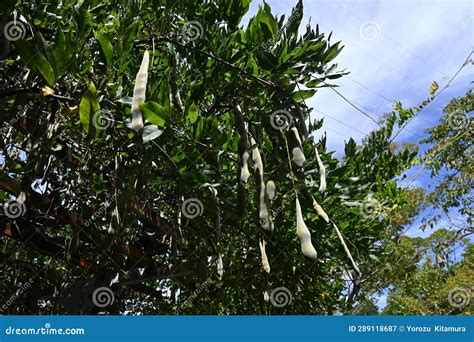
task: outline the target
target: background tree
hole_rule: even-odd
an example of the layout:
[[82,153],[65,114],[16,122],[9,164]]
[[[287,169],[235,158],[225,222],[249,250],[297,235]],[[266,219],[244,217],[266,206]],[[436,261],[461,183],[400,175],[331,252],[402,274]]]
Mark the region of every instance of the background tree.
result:
[[[312,134],[322,126],[322,120],[312,121],[305,100],[344,74],[333,61],[343,47],[309,24],[302,35],[298,34],[304,9],[300,0],[288,18],[273,15],[268,4],[263,5],[245,28],[240,22],[250,6],[248,0],[182,1],[81,1],[2,3],[2,23],[19,27],[20,37],[2,37],[5,55],[0,64],[0,121],[2,125],[2,169],[0,173],[0,195],[3,201],[1,267],[3,312],[8,314],[107,313],[276,314],[330,314],[337,310],[346,312],[363,299],[360,285],[369,280],[385,251],[383,241],[399,232],[390,225],[390,212],[407,204],[406,190],[398,187],[395,177],[412,164],[417,151],[391,149],[393,127],[400,126],[411,116],[402,111],[395,112],[387,125],[371,133],[361,146],[350,138],[341,161],[327,151],[325,137],[316,142]],[[146,103],[139,103],[132,97],[140,64],[148,65]],[[132,100],[145,120],[145,127],[135,132],[129,128]],[[266,244],[269,272],[260,246]],[[297,199],[301,206],[297,235]],[[149,53],[149,63],[142,62],[146,49]],[[308,246],[310,240],[317,253],[317,259]],[[276,197],[272,200],[272,181],[276,186]],[[249,163],[250,179],[246,176],[245,162]],[[22,288],[21,296],[11,288]],[[304,227],[309,227],[311,241]]]

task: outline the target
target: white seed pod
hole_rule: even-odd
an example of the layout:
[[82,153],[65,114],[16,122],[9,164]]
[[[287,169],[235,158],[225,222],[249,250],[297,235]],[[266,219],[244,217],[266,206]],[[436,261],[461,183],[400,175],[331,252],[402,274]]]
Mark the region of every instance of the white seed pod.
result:
[[[258,169],[258,173],[263,176],[263,164],[260,152],[259,153],[258,147],[254,147],[252,150],[252,158],[254,170],[257,171]],[[251,144],[253,147],[256,143],[254,139],[252,137],[251,139]]]
[[265,190],[264,188],[265,186],[263,182],[261,182],[260,191],[260,196],[259,215],[260,223],[263,229],[270,232],[273,231],[273,223],[270,216],[269,211],[265,197]]
[[241,179],[242,182],[246,183],[248,180],[250,176],[250,173],[248,167],[248,160],[250,156],[248,152],[246,150],[243,154],[242,159]]
[[[266,187],[263,178],[264,173],[263,170],[263,164],[262,160],[261,155],[257,147],[252,148],[252,157],[255,173],[256,171],[256,180],[259,192],[259,215],[260,223],[263,229],[270,232],[273,231],[273,223],[270,216],[270,213],[267,202]],[[251,137],[251,144],[255,146],[255,140]]]
[[25,203],[26,199],[26,193],[23,191],[21,191],[18,196],[17,195],[16,202],[17,202],[21,204]]
[[142,114],[139,108],[139,105],[144,103],[146,98],[146,90],[148,74],[149,60],[149,54],[147,50],[146,50],[143,57],[140,68],[136,76],[131,108],[132,116],[131,129],[137,132],[144,127]]
[[221,279],[222,279],[224,271],[224,269],[222,255],[223,254],[219,253],[217,261],[217,272],[220,278]]
[[111,216],[111,220],[109,225],[108,232],[110,234],[114,234],[116,233],[118,228],[119,228],[120,222],[120,217],[119,210],[117,206],[115,206]]
[[298,130],[294,127],[293,128],[292,126],[291,131],[294,135],[294,136],[297,141],[298,145],[301,145],[301,141]]
[[322,208],[316,201],[313,197],[313,206],[319,216],[327,223],[330,221],[328,216]]
[[267,291],[264,291],[264,295],[263,293],[264,297],[264,301],[267,302],[270,300],[270,297]]
[[304,222],[300,205],[298,198],[296,198],[296,213],[297,237],[299,238],[303,255],[313,260],[317,260],[317,253],[311,241],[311,235],[309,230]]
[[265,272],[270,273],[270,267],[266,253],[266,249],[265,248],[266,243],[263,239],[263,241],[259,241],[259,243],[261,254],[262,262],[262,266]]
[[292,158],[294,163],[299,167],[303,166],[304,163],[306,159],[302,150],[301,140],[298,131],[294,126],[290,131],[294,139],[292,139]]
[[321,193],[325,191],[326,189],[326,170],[324,165],[323,164],[318,151],[316,147],[315,149],[317,162],[318,162],[319,169],[320,175],[320,183],[319,190]]
[[268,199],[272,202],[275,197],[276,191],[276,186],[274,182],[275,181],[270,180],[268,182],[267,180],[266,188]]
[[355,271],[360,275],[361,275],[361,272],[354,260],[345,242],[343,237],[336,224],[331,220],[331,224],[332,223],[338,237],[345,251],[347,256],[351,262],[352,265]]
[[294,162],[298,167],[302,167],[306,159],[300,147],[294,147],[292,151],[292,158]]

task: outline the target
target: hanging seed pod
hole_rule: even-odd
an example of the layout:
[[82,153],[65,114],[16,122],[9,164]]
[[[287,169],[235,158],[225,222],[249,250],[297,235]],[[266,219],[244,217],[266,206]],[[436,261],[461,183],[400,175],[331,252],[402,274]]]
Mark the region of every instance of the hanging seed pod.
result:
[[317,146],[315,149],[316,154],[316,158],[318,163],[320,175],[320,183],[319,190],[321,193],[325,192],[326,188],[326,170],[324,165],[323,164],[318,151]]
[[345,251],[347,256],[351,262],[352,265],[354,270],[360,275],[361,275],[361,272],[354,260],[347,246],[341,233],[335,223],[331,220],[331,222],[342,245]]
[[18,196],[17,195],[16,202],[17,202],[21,204],[25,203],[26,199],[26,193],[23,191],[21,191]]
[[259,243],[261,254],[262,262],[262,266],[265,272],[270,273],[270,267],[266,253],[265,247],[266,243],[263,239],[262,241],[259,241]]
[[[262,160],[261,155],[257,147],[252,148],[252,158],[255,172],[257,193],[259,198],[259,217],[260,223],[263,229],[272,233],[273,229],[273,223],[270,216],[268,198],[266,192],[264,180],[263,164]],[[251,143],[253,147],[256,144],[253,138],[251,138]]]
[[170,67],[171,65],[171,73],[169,83],[170,83],[172,102],[176,109],[177,108],[182,114],[183,112],[183,106],[180,95],[177,80],[177,65],[176,58],[175,54],[171,54],[170,61],[171,59]]
[[139,108],[139,105],[145,103],[146,94],[146,90],[148,74],[149,58],[149,54],[147,50],[146,50],[143,57],[140,68],[136,76],[131,109],[132,115],[131,129],[137,132],[144,128],[143,119],[142,114]]
[[306,159],[303,152],[301,142],[298,131],[295,127],[294,127],[290,129],[289,136],[289,143],[292,153],[292,158],[294,163],[299,167],[303,166],[304,163]]
[[268,199],[272,202],[275,197],[276,191],[276,187],[275,183],[271,180],[269,180],[268,182],[267,180],[266,188]]
[[250,175],[248,168],[248,163],[249,153],[247,152],[248,148],[248,135],[242,111],[238,104],[235,108],[235,122],[236,130],[239,134],[240,138],[238,145],[238,150],[240,162],[241,170],[240,179],[245,183],[248,179]]
[[117,206],[115,206],[111,216],[111,219],[108,230],[108,233],[112,235],[118,232],[120,224],[120,219],[119,210]]
[[316,201],[314,198],[312,198],[313,202],[313,206],[319,216],[327,223],[330,221],[328,216],[322,208]]
[[250,173],[248,167],[248,160],[250,156],[248,152],[246,150],[243,154],[242,159],[241,178],[240,176],[241,181],[245,183],[247,182],[249,177],[250,177]]
[[302,216],[302,213],[298,197],[296,199],[296,213],[297,237],[299,238],[303,255],[313,260],[317,260],[317,253],[311,242],[311,236],[310,232],[305,223]]
[[267,302],[270,300],[270,297],[267,291],[264,291],[264,295],[263,293],[264,297],[264,301]]
[[217,272],[220,278],[221,279],[222,279],[224,271],[224,269],[222,255],[223,254],[219,253],[217,261]]

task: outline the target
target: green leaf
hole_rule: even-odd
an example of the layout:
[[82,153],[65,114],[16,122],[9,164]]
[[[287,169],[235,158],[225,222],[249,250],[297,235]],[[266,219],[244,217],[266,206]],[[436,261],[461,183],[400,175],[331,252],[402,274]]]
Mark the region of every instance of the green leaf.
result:
[[435,81],[434,80],[430,87],[429,91],[430,95],[434,95],[435,93],[439,88],[439,84]]
[[188,119],[191,123],[195,123],[197,119],[199,116],[199,111],[197,107],[193,101],[192,104],[187,108],[186,113],[186,119]]
[[312,97],[316,92],[316,90],[299,90],[301,91],[297,91],[292,94],[292,98],[297,101],[303,101],[307,99]]
[[259,69],[257,64],[253,56],[253,54],[250,54],[247,61],[247,67],[249,67],[252,71],[252,75],[258,77],[259,73]]
[[133,41],[134,41],[137,34],[137,28],[138,24],[135,20],[129,27],[124,36],[122,48],[123,52],[127,52],[129,50],[133,47]]
[[78,24],[79,32],[79,37],[80,41],[85,41],[89,34],[93,26],[93,19],[91,13],[85,11],[84,10],[79,17]]
[[106,63],[109,68],[112,66],[113,60],[113,56],[114,52],[113,50],[113,46],[109,38],[104,34],[101,34],[97,36],[97,38],[104,56],[106,61]]
[[42,53],[36,50],[34,46],[30,43],[23,39],[19,39],[15,44],[17,51],[20,56],[22,61],[26,66],[39,75],[51,86],[55,86],[55,76],[54,71],[51,65]]
[[165,126],[167,116],[165,108],[159,104],[155,102],[150,101],[140,105],[139,107],[145,119],[149,122],[153,124],[161,127]]
[[[80,121],[84,130],[85,130],[92,139],[98,136],[100,131],[96,129],[92,122],[95,113],[99,113],[100,109],[100,106],[96,98],[96,89],[95,85],[91,82],[88,89],[81,99],[80,106]],[[96,117],[95,120],[100,123],[100,117]]]
[[64,70],[64,66],[67,62],[66,45],[66,39],[62,29],[61,31],[60,28],[57,32],[55,45],[52,51],[52,54],[54,58],[56,65],[57,75],[61,74]]
[[343,46],[339,48],[339,46],[340,42],[337,42],[328,49],[324,55],[322,59],[324,63],[327,63],[334,59],[342,50],[343,48]]

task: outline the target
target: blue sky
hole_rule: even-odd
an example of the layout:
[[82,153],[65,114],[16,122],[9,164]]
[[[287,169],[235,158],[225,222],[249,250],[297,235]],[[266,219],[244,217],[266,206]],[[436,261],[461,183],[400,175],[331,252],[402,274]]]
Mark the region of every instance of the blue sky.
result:
[[[310,20],[314,25],[318,23],[322,32],[333,33],[331,42],[341,40],[345,48],[336,59],[340,68],[345,68],[351,73],[337,81],[341,93],[374,117],[378,117],[391,108],[391,101],[400,100],[406,106],[416,105],[428,96],[428,88],[434,79],[442,86],[449,80],[469,54],[474,45],[474,6],[472,1],[440,0],[359,1],[321,0],[305,0],[303,26]],[[374,123],[353,108],[329,89],[322,89],[307,103],[316,110],[311,114],[315,117],[324,116],[329,149],[341,152],[345,141],[350,137],[360,140],[365,134],[376,127]],[[415,118],[397,140],[402,141],[417,141],[424,135],[422,130],[435,124],[440,117],[440,110],[451,98],[464,94],[474,76],[473,68],[466,67],[445,92],[425,109],[419,118]],[[289,15],[297,1],[281,0],[267,0],[274,13]],[[261,1],[252,1],[250,13],[255,13]]]
[[[310,19],[313,26],[319,23],[320,31],[328,34],[332,31],[331,43],[341,40],[345,48],[335,60],[341,69],[347,69],[351,74],[335,81],[339,86],[338,91],[375,119],[391,109],[393,100],[401,101],[405,107],[417,105],[429,96],[428,89],[435,79],[442,88],[460,67],[474,47],[474,2],[467,0],[349,0],[305,0],[302,29]],[[307,104],[315,109],[311,118],[325,118],[322,133],[326,132],[328,148],[340,156],[343,150],[345,141],[352,137],[358,141],[377,126],[372,121],[357,111],[328,88],[319,91]],[[464,95],[474,79],[474,68],[468,64],[446,90],[422,111],[397,138],[396,142],[417,142],[426,135],[423,130],[436,124],[441,117],[441,110],[452,98]],[[289,15],[297,0],[266,0],[274,13]],[[428,188],[430,178],[428,172],[417,173],[418,169],[412,169],[407,174],[415,177],[411,185]],[[418,220],[406,233],[410,236],[428,236],[432,231],[420,231]],[[255,13],[261,1],[254,0],[246,19]],[[379,307],[386,306],[386,294],[382,294],[378,302]],[[446,227],[447,221],[442,219],[437,227]]]

